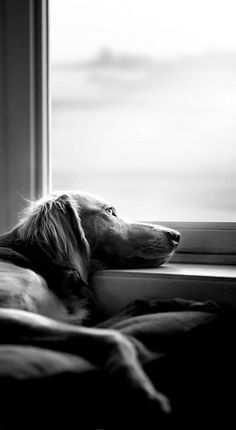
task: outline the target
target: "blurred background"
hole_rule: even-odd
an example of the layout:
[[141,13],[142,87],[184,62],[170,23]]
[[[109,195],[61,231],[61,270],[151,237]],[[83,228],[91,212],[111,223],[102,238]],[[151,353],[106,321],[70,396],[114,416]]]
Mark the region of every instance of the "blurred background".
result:
[[151,221],[236,221],[236,28],[235,24],[236,4],[234,0],[177,0],[98,0],[50,0],[51,107],[51,138],[52,190],[82,190],[97,194],[113,203],[120,213],[133,219]]

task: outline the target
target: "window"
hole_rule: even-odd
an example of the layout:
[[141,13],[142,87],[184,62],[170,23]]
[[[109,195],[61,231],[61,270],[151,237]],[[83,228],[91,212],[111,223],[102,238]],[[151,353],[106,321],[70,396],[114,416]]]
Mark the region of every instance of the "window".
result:
[[236,213],[236,124],[236,51],[235,2],[230,0],[200,0],[196,2],[185,0],[149,1],[139,0],[51,0],[51,37],[52,151],[52,189],[81,189],[101,195],[114,203],[121,212],[133,219],[150,221],[191,222],[234,222]]
[[[213,21],[224,30],[220,46],[225,60],[222,64],[223,81],[219,79],[219,68],[215,78],[210,73],[209,80],[215,82],[211,92],[213,99],[221,98],[226,113],[222,123],[220,112],[214,123],[216,142],[224,142],[217,158],[213,144],[211,153],[205,154],[210,166],[214,166],[219,188],[217,198],[219,211],[216,210],[215,186],[212,181],[212,194],[204,194],[215,206],[211,206],[212,216],[203,213],[204,207],[197,205],[195,213],[192,199],[184,203],[184,199],[171,187],[163,179],[161,185],[152,175],[150,185],[152,207],[139,204],[146,197],[148,186],[141,189],[142,177],[147,181],[149,169],[145,174],[139,165],[138,176],[134,176],[135,155],[125,155],[121,167],[130,166],[128,188],[122,189],[121,179],[126,170],[120,171],[119,180],[112,180],[114,162],[119,160],[117,151],[123,150],[111,140],[109,150],[104,152],[103,137],[111,125],[109,121],[118,108],[113,102],[114,84],[117,80],[116,96],[120,99],[119,114],[126,111],[128,121],[122,125],[129,124],[128,115],[133,107],[138,110],[145,106],[146,82],[146,67],[154,67],[149,55],[140,54],[139,48],[143,42],[139,38],[137,54],[112,50],[105,40],[101,49],[88,57],[82,69],[93,71],[88,82],[93,82],[93,90],[89,93],[86,78],[81,85],[81,78],[77,81],[80,99],[68,97],[73,91],[68,84],[73,84],[78,62],[68,75],[68,65],[71,54],[84,44],[85,34],[78,39],[73,38],[67,46],[67,59],[59,62],[59,46],[55,38],[59,28],[65,40],[73,28],[72,24],[64,30],[56,16],[56,7],[62,10],[65,16],[77,5],[88,8],[87,12],[91,15],[91,21],[82,19],[86,26],[97,19],[97,35],[101,31],[98,10],[93,8],[90,0],[76,2],[56,0],[51,0],[51,88],[52,99],[51,134],[52,188],[74,188],[87,189],[111,199],[123,213],[134,218],[150,221],[163,221],[167,225],[178,228],[182,233],[182,240],[175,257],[178,261],[235,264],[236,255],[235,201],[233,190],[235,184],[233,168],[235,156],[233,145],[235,127],[231,121],[234,114],[235,86],[232,82],[231,75],[234,65],[235,40],[233,23],[233,4],[228,1],[210,3],[205,0],[205,27]],[[0,97],[0,134],[1,144],[0,171],[1,175],[0,188],[0,228],[1,232],[13,226],[17,219],[17,214],[24,204],[24,199],[37,198],[50,189],[48,154],[48,27],[48,0],[15,0],[2,0],[0,7]],[[155,157],[147,151],[151,144],[138,139],[139,123],[136,118],[135,125],[127,135],[126,146],[135,135],[139,142],[132,147],[140,152],[144,164]],[[104,88],[106,96],[103,107],[108,114],[106,124],[102,123],[100,129],[95,127],[101,105],[99,88]],[[174,160],[176,170],[183,160],[188,160],[186,152],[182,159],[174,158],[168,147],[168,160],[162,161],[163,166],[168,164],[168,172],[172,171]],[[130,10],[141,15],[141,2],[128,2],[124,20],[131,16]],[[186,3],[187,17],[195,3],[195,13],[200,28],[201,1]],[[148,122],[144,136],[150,140],[154,132],[153,122]],[[96,161],[98,167],[100,159],[104,160],[100,170],[102,176],[86,174],[92,172]],[[100,1],[101,12],[110,3],[114,6],[114,15],[118,14],[118,3]],[[165,75],[168,80],[173,76],[173,85],[178,75],[176,68]],[[86,122],[89,126],[86,133],[95,132],[92,143],[84,134]],[[176,136],[175,156],[182,147],[178,132]],[[203,114],[196,110],[195,138],[199,129],[198,120]],[[210,62],[216,48],[212,41],[210,54],[205,54]],[[145,207],[146,212],[140,212],[137,205],[133,214],[135,191],[140,210]],[[159,102],[166,102],[166,110],[170,101],[163,92]],[[161,25],[163,15],[156,9],[157,24]],[[185,55],[185,60],[198,59],[200,54]],[[162,60],[163,67],[173,64],[168,57]],[[191,194],[199,204],[196,188],[192,187]],[[181,106],[177,98],[173,108],[177,105],[181,117]],[[159,194],[166,189],[165,203]],[[208,27],[213,39],[217,32]],[[156,6],[164,4],[171,6],[169,2],[156,2]],[[116,136],[119,130],[119,116],[117,118]],[[215,163],[220,157],[222,153],[222,165]],[[155,3],[146,2],[146,10]],[[169,97],[173,100],[171,89],[168,84]],[[124,102],[125,90],[127,88],[128,100]],[[106,187],[112,183],[112,188],[102,188],[101,183]],[[132,194],[131,205],[126,201]],[[122,11],[124,3],[120,0],[119,4]],[[183,56],[179,53],[176,65]],[[182,11],[183,2],[178,2],[179,7]],[[176,5],[172,15],[177,16]],[[73,175],[68,176],[74,165]],[[222,177],[225,193],[222,192]],[[191,175],[186,177],[190,184]],[[213,9],[210,19],[210,5]],[[63,111],[67,110],[65,121]],[[118,64],[119,72],[114,71]],[[81,28],[77,17],[77,26]],[[99,66],[102,72],[98,76]],[[110,21],[111,28],[115,21]],[[183,30],[184,39],[187,31]],[[59,97],[64,90],[63,98]],[[79,104],[79,112],[75,114]],[[226,35],[228,42],[225,46]]]

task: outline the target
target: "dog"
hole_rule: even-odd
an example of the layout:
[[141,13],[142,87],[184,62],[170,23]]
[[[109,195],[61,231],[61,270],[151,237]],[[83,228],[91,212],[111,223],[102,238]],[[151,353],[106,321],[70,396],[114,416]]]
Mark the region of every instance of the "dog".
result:
[[122,269],[156,267],[167,261],[172,255],[178,244],[180,235],[177,231],[150,224],[133,222],[120,218],[114,207],[96,196],[84,193],[55,193],[30,205],[27,209],[17,226],[10,232],[0,237],[1,278],[0,283],[0,307],[14,308],[21,309],[81,325],[86,320],[93,295],[89,288],[89,276],[97,269]]
[[[61,339],[61,343],[76,343],[76,351],[103,365],[107,358],[98,354],[98,345],[102,345],[105,349],[113,345],[120,359],[121,374],[132,384],[149,399],[157,401],[162,411],[169,412],[168,398],[156,391],[139,364],[132,344],[122,334],[115,330],[86,327],[90,315],[89,311],[94,303],[94,296],[89,286],[89,278],[96,269],[118,269],[156,267],[166,262],[173,254],[179,242],[180,235],[177,231],[146,223],[131,222],[120,217],[113,206],[94,195],[80,192],[53,193],[29,205],[17,225],[10,231],[0,237],[0,317],[10,332],[14,334],[15,323],[18,328],[16,342],[27,342],[27,333],[35,333],[39,345]],[[87,349],[88,341],[92,347]],[[19,324],[22,329],[22,335],[19,329]]]

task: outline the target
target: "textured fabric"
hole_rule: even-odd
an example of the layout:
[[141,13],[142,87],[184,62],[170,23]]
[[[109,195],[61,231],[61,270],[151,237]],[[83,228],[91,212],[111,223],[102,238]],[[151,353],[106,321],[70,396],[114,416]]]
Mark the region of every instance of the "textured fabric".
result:
[[[235,421],[234,412],[235,397],[232,391],[235,387],[235,325],[234,316],[213,302],[202,303],[179,299],[162,301],[138,301],[128,306],[117,315],[97,325],[97,328],[111,328],[119,330],[133,342],[143,368],[159,392],[163,393],[169,398],[172,409],[171,414],[165,419],[156,412],[152,405],[142,404],[142,398],[119,380],[119,373],[110,375],[107,369],[97,367],[83,357],[71,353],[60,349],[60,345],[52,350],[49,344],[46,349],[29,345],[13,345],[6,332],[1,338],[6,340],[0,347],[0,398],[1,404],[0,429],[17,428],[67,428],[94,429],[98,428],[111,429],[139,428],[146,429],[166,429],[213,428],[221,423],[226,428],[232,427],[231,420]],[[0,332],[5,329],[0,323]]]

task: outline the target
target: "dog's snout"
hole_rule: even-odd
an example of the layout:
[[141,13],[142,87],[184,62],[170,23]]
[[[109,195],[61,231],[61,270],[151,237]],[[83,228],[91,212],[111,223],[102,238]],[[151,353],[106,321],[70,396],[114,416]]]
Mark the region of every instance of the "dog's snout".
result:
[[167,235],[170,237],[168,238],[176,242],[177,243],[179,242],[180,238],[180,233],[178,231],[174,230],[168,230]]

